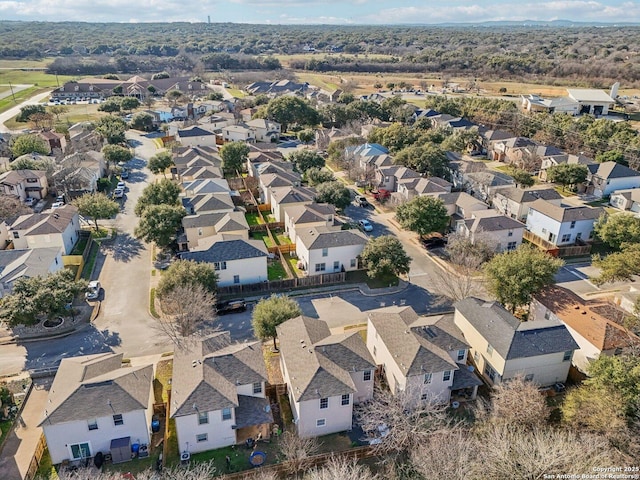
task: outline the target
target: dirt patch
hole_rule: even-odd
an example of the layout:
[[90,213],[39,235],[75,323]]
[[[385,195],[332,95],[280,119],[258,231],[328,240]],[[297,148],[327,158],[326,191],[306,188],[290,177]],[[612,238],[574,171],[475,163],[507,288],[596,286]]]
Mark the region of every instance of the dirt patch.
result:
[[265,364],[267,369],[268,381],[271,385],[276,385],[283,384],[284,381],[280,367],[280,353],[271,351],[273,346],[271,342],[265,342],[262,347]]

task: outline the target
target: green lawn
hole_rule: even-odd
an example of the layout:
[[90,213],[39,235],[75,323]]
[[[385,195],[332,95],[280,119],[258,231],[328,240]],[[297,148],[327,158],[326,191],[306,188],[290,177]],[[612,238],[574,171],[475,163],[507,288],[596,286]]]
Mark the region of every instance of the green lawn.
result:
[[5,421],[0,421],[0,432],[1,430],[0,439],[0,443],[1,445],[4,440],[6,436],[7,437],[11,429],[13,422],[9,420]]
[[11,108],[25,100],[45,90],[37,87],[32,87],[21,91],[15,94],[15,99],[11,96],[1,99],[0,100],[0,113],[1,113]]
[[257,240],[261,240],[266,244],[267,248],[276,246],[275,245],[275,243],[271,240],[266,232],[252,232],[251,235],[252,238]]
[[73,249],[71,253],[71,255],[81,255],[84,251],[88,242],[88,237],[81,237],[76,244]]
[[279,234],[274,235],[275,240],[278,245],[288,245],[292,243],[288,236],[286,234],[282,233],[277,233]]
[[36,478],[39,480],[58,480],[59,478],[56,468],[53,466],[48,448],[45,448],[43,455],[41,459],[40,464],[36,473]]
[[292,257],[288,254],[285,254],[284,257],[285,259],[289,264],[292,270],[293,274],[297,277],[302,277],[306,276],[304,271],[297,268],[297,266],[298,258],[294,257]]
[[77,77],[62,75],[58,75],[56,80],[56,75],[52,74],[48,74],[43,71],[23,70],[15,69],[17,70],[0,70],[0,84],[6,84],[10,83],[14,84],[31,84],[42,87],[54,87],[61,86],[65,83],[72,80]]
[[268,266],[268,280],[275,280],[286,279],[288,275],[281,262],[277,260],[272,260]]
[[99,246],[96,242],[92,246],[92,247],[87,260],[85,264],[82,272],[81,277],[87,280],[89,280],[98,254]]
[[227,92],[231,94],[233,97],[238,98],[243,98],[248,95],[243,91],[239,89],[233,88],[227,88]]
[[247,213],[246,212],[245,217],[249,226],[263,224],[264,222],[260,216],[257,212],[253,213]]

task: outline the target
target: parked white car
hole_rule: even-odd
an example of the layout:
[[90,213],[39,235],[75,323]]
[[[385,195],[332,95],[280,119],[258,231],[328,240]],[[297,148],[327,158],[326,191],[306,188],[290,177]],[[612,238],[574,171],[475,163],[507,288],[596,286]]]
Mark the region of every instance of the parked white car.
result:
[[98,299],[100,294],[101,286],[99,281],[91,281],[88,285],[87,290],[85,294],[85,299],[88,300],[94,300]]
[[122,188],[116,188],[113,193],[115,199],[116,198],[123,198],[124,194],[124,189]]

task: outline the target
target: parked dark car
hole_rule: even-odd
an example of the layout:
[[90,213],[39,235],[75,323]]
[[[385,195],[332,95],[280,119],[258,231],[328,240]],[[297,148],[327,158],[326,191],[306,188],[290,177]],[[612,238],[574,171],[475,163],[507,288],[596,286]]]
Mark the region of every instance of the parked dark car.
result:
[[440,235],[435,235],[425,238],[420,238],[420,241],[423,247],[428,250],[432,249],[439,248],[446,246],[448,240],[444,236]]
[[231,313],[243,312],[247,309],[245,299],[237,299],[217,303],[216,308],[216,314],[221,315]]
[[366,208],[373,206],[368,202],[368,201],[366,197],[362,195],[356,195],[355,200],[356,204],[361,207]]

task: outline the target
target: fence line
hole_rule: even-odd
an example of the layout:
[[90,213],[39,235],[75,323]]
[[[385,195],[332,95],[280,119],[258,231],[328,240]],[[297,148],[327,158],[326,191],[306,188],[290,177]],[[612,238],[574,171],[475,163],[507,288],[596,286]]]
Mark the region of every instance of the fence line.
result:
[[25,475],[24,480],[33,480],[37,473],[43,455],[46,448],[46,439],[43,432],[41,435],[35,451],[29,466]]
[[234,296],[246,294],[257,294],[303,287],[310,287],[322,285],[327,285],[339,283],[344,283],[346,279],[346,272],[333,273],[296,278],[268,281],[260,283],[240,285],[232,285],[218,288],[217,292],[219,296]]

